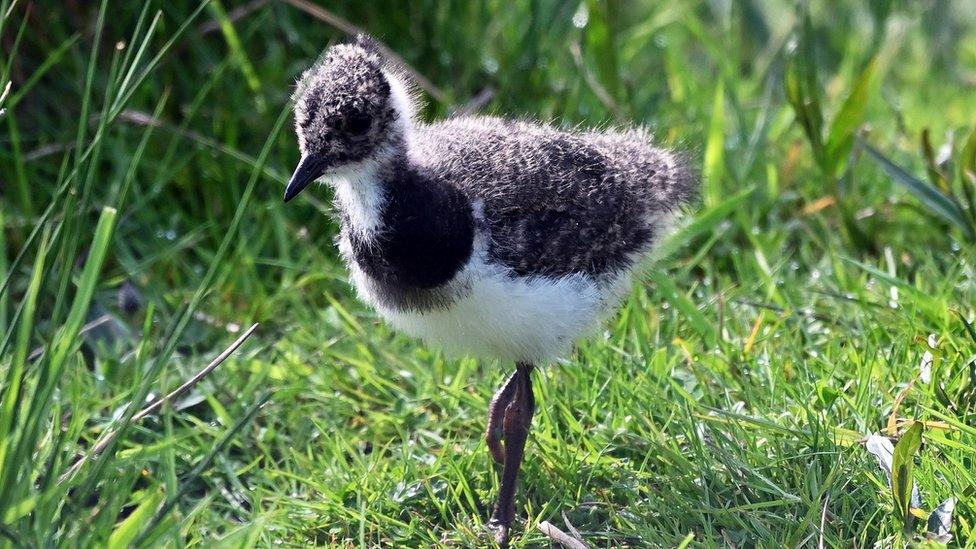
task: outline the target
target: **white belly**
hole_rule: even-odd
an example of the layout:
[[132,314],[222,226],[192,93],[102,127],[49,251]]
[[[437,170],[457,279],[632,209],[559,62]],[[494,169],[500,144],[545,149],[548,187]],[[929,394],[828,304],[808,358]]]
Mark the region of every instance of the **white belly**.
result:
[[[629,277],[622,277],[620,282],[610,285],[599,285],[583,274],[559,278],[511,278],[500,268],[486,265],[480,258],[466,267],[459,275],[468,290],[447,308],[427,312],[399,311],[384,307],[363,293],[363,284],[357,284],[361,296],[375,307],[381,315],[397,329],[414,336],[453,355],[470,355],[501,360],[539,363],[563,356],[570,351],[574,342],[595,328],[606,314],[616,305]],[[354,273],[354,281],[364,274]]]
[[[373,307],[394,327],[454,356],[470,355],[483,358],[539,364],[567,355],[577,340],[591,333],[618,304],[631,283],[631,273],[637,266],[636,262],[613,279],[599,283],[589,276],[578,274],[558,278],[540,277],[511,277],[505,268],[489,262],[485,234],[478,233],[471,260],[449,285],[461,289],[457,298],[449,306],[424,312],[397,309],[386,305],[371,292],[367,276],[355,263],[348,238],[340,238],[340,249],[350,268],[352,280],[360,299]],[[480,204],[475,204],[476,217],[480,218]]]

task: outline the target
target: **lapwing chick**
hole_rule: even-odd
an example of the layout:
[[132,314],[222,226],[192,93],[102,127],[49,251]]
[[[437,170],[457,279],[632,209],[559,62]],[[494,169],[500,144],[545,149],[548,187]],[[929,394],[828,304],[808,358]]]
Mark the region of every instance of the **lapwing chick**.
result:
[[489,524],[498,543],[506,544],[515,515],[516,483],[535,406],[531,376],[533,368],[570,352],[575,341],[596,328],[616,307],[629,288],[631,278],[680,210],[696,193],[696,177],[680,155],[655,145],[649,135],[641,129],[570,131],[528,121],[484,116],[456,117],[428,124],[415,119],[417,104],[409,79],[384,59],[371,39],[362,35],[352,43],[333,46],[300,78],[294,98],[296,129],[302,157],[284,193],[287,203],[318,179],[332,187],[341,227],[338,244],[359,297],[399,330],[451,353],[514,362],[516,369],[490,401],[485,438],[493,459],[502,465],[500,490]]

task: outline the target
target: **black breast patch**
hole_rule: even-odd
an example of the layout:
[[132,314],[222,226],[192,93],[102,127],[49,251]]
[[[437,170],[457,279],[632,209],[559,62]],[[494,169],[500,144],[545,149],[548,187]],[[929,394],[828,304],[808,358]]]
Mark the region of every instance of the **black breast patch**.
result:
[[407,169],[386,181],[387,199],[382,212],[382,230],[368,242],[350,233],[350,240],[355,261],[365,274],[371,278],[380,299],[397,308],[422,309],[444,302],[443,287],[464,267],[471,255],[474,237],[474,221],[472,209],[466,197],[457,189],[439,182],[419,177],[413,170]]

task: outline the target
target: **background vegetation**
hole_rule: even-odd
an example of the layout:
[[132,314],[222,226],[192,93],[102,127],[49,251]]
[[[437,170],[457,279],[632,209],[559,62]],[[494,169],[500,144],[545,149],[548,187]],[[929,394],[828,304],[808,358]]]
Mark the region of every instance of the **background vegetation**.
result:
[[[943,500],[956,497],[952,545],[976,546],[976,358],[974,240],[976,233],[976,10],[964,1],[871,2],[643,1],[329,2],[326,10],[306,1],[43,2],[0,0],[0,427],[0,543],[11,546],[167,544],[171,546],[297,544],[429,546],[487,544],[484,525],[498,483],[481,439],[488,399],[511,366],[445,358],[393,333],[354,299],[332,244],[336,230],[326,189],[284,207],[279,196],[297,156],[287,103],[295,77],[326,47],[357,27],[375,34],[426,79],[429,119],[468,110],[556,120],[565,125],[640,122],[663,142],[695,153],[704,176],[703,198],[603,334],[539,375],[539,403],[520,500],[527,523],[515,546],[547,544],[538,523],[572,524],[592,546],[857,546],[923,543],[927,514]],[[208,377],[142,418],[137,410],[190,378],[257,321],[256,334]],[[874,454],[884,443],[873,432],[895,439],[894,490]]]

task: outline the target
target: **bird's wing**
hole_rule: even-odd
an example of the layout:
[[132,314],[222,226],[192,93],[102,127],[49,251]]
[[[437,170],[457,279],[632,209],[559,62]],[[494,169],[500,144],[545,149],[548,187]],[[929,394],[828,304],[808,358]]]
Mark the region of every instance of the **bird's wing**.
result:
[[580,133],[572,133],[545,126],[484,117],[452,119],[419,129],[414,138],[414,159],[429,175],[461,189],[473,201],[481,201],[489,237],[489,255],[521,276],[562,276],[579,273],[603,277],[629,268],[650,250],[672,213],[693,196],[693,178],[677,155],[655,147],[645,133],[636,130]]

